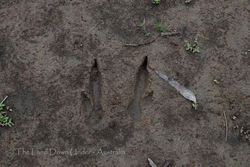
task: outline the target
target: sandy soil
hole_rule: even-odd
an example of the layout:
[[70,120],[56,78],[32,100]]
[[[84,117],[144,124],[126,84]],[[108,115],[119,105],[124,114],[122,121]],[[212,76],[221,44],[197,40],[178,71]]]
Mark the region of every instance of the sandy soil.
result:
[[[5,103],[15,109],[10,115],[16,124],[13,128],[0,127],[0,166],[5,167],[51,167],[57,166],[74,167],[90,166],[105,167],[137,167],[148,166],[147,160],[148,156],[160,167],[167,160],[173,160],[172,167],[247,167],[250,163],[250,143],[246,134],[250,127],[250,34],[250,0],[194,0],[188,5],[182,0],[162,0],[159,6],[153,6],[150,0],[133,1],[129,0],[48,0],[44,1],[30,0],[0,0],[0,97],[10,96]],[[155,74],[152,68],[169,75],[194,92],[199,104],[197,111],[193,109],[190,102],[185,99],[173,88]],[[175,36],[161,37],[155,28],[155,24],[160,22],[171,31],[176,30],[181,33]],[[201,53],[193,54],[185,50],[185,41],[193,41],[197,36]],[[126,43],[146,43],[150,44],[134,47],[125,47]],[[145,20],[145,28],[138,27]],[[151,33],[145,37],[144,31]],[[224,112],[226,116],[227,127],[226,129]],[[218,80],[218,85],[212,80]]]

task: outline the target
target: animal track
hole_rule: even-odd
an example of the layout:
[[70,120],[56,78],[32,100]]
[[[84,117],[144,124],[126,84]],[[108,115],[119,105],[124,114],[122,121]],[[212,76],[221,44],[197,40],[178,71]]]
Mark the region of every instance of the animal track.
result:
[[[92,125],[97,123],[102,119],[103,113],[102,107],[101,104],[101,75],[98,66],[97,60],[95,58],[94,63],[94,64],[91,70],[89,84],[89,90],[90,97],[88,97],[83,91],[81,94],[82,101],[84,109],[87,115],[86,122],[87,124]],[[148,78],[148,73],[147,69],[148,59],[146,56],[143,62],[139,68],[136,79],[136,83],[134,93],[134,97],[130,103],[128,107],[129,114],[136,120],[140,120],[141,114],[141,98],[145,90],[147,84]]]
[[86,112],[87,112],[88,117],[86,121],[86,123],[92,125],[97,123],[101,120],[103,113],[102,107],[101,104],[101,75],[98,68],[98,64],[96,58],[94,61],[94,64],[91,70],[90,77],[89,86],[90,94],[90,98],[88,98],[86,94],[83,91],[81,94],[83,104],[85,111]]
[[141,103],[140,105],[141,98],[145,90],[147,84],[148,78],[148,73],[147,69],[148,59],[146,56],[143,62],[139,68],[137,75],[135,88],[134,93],[134,97],[132,101],[130,103],[128,107],[129,115],[130,113],[131,117],[137,120],[139,120],[141,116]]

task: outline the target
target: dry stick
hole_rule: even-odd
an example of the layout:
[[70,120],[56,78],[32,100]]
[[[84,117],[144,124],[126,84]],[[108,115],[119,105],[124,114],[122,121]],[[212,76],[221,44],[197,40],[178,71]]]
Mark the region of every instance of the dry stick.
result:
[[4,102],[8,97],[7,95],[2,101],[0,104],[3,104]]
[[179,35],[181,33],[177,32],[165,32],[160,34],[162,35],[160,36],[165,37],[170,36]]
[[[129,44],[124,44],[124,46],[131,47],[136,47],[146,45],[153,43],[156,39],[157,38],[154,39],[151,41],[143,43],[134,44],[134,43],[130,44],[128,43]],[[162,38],[163,37],[170,36],[178,35],[181,33],[179,32],[164,32],[166,33],[161,33]]]
[[226,114],[224,110],[223,113],[225,121],[225,130],[226,140],[227,142],[227,137],[228,133],[227,135],[228,131],[228,128]]
[[157,167],[155,163],[149,158],[148,157],[148,161],[151,167]]
[[135,43],[130,44],[128,43],[129,44],[124,44],[124,46],[131,47],[137,47],[150,44],[154,42],[156,39],[151,40],[153,41],[147,41],[149,42],[135,44]]

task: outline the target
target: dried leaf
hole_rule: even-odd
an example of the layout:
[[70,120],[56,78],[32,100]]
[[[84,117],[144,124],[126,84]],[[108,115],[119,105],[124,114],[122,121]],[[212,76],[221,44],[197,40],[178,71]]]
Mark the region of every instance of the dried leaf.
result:
[[198,103],[196,101],[196,98],[193,92],[181,85],[176,81],[175,81],[171,78],[165,75],[158,71],[155,71],[160,77],[166,81],[172,86],[183,96],[187,99],[194,102],[194,103]]

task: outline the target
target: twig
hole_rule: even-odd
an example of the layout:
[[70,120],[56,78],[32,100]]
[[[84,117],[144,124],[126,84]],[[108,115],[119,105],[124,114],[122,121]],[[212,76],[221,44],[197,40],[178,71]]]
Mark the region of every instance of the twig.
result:
[[3,104],[4,102],[8,97],[7,95],[2,101],[0,104]]
[[136,43],[138,44],[134,43],[130,43],[124,44],[124,46],[129,47],[137,47],[141,46],[148,45],[154,42],[156,39],[154,39],[154,40],[142,43]]
[[162,32],[161,35],[163,37],[172,36],[181,34],[178,32]]
[[148,157],[148,161],[151,167],[157,167],[155,163],[149,158]]
[[228,130],[227,119],[225,111],[223,111],[223,113],[225,121],[225,130],[226,140],[227,142],[227,140],[228,136],[227,138],[228,134]]

